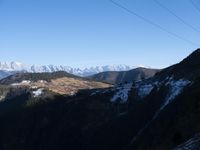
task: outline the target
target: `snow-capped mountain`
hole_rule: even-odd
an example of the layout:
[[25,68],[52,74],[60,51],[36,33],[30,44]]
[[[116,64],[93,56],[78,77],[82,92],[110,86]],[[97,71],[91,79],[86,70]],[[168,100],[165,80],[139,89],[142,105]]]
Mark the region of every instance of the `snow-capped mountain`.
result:
[[0,62],[0,70],[5,71],[20,71],[28,69],[27,68],[25,64],[18,62]]
[[32,65],[28,65],[18,62],[0,62],[0,69],[1,71],[12,72],[21,71],[33,73],[53,72],[61,71],[65,71],[72,74],[80,76],[88,76],[102,72],[109,71],[125,71],[130,70],[137,67],[133,67],[125,65],[116,65],[108,66],[110,65],[104,66],[99,66],[87,68],[82,68],[84,69],[78,68],[74,68],[67,66],[62,66],[48,65],[40,66]]

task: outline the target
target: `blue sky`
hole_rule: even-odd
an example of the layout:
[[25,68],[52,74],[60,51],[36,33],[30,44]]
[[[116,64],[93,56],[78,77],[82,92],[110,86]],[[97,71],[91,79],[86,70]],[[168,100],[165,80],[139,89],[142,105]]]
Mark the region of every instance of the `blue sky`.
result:
[[[110,3],[109,0],[0,0],[0,61],[18,61],[30,64],[34,64],[38,65],[43,64],[68,65],[74,67],[86,67],[88,66],[118,64],[137,65],[141,64],[157,68],[165,67],[178,62],[198,47],[177,38],[145,22]],[[200,43],[200,38],[199,33],[186,26],[165,10],[159,6],[152,0],[115,0],[129,9],[134,11],[158,24],[164,28],[196,43]],[[191,24],[200,30],[200,13],[191,4],[188,0],[158,0],[163,4],[183,19]],[[200,1],[193,0],[199,8],[200,8]]]

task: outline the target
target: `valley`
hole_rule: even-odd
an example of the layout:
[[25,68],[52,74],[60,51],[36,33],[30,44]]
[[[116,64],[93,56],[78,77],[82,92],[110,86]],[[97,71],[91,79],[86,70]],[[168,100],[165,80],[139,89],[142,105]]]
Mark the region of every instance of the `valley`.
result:
[[[200,123],[199,119],[200,109],[199,101],[200,83],[200,49],[198,49],[181,62],[164,69],[158,71],[154,74],[150,74],[150,77],[142,77],[136,80],[132,74],[128,77],[133,79],[125,82],[125,80],[114,85],[105,82],[104,78],[95,79],[79,77],[65,72],[45,73],[21,73],[9,76],[0,81],[1,86],[0,91],[1,95],[0,110],[0,149],[5,150],[11,150],[15,149],[26,150],[52,150],[56,149],[87,150],[111,150],[109,149],[121,150],[182,150],[190,148],[192,150],[199,150],[199,141]],[[105,80],[109,81],[110,75]],[[110,83],[116,83],[112,79]]]

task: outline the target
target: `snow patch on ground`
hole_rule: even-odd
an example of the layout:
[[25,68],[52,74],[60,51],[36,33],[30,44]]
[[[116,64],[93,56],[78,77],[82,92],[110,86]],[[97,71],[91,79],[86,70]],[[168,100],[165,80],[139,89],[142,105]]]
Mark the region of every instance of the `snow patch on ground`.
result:
[[75,91],[71,91],[69,95],[72,96],[74,96],[78,93]]
[[173,77],[169,77],[166,79],[168,79],[166,83],[165,82],[165,86],[169,86],[169,91],[166,98],[165,98],[163,103],[160,108],[155,114],[152,120],[155,120],[161,112],[168,104],[172,103],[175,98],[179,95],[181,94],[181,93],[184,89],[184,88],[192,83],[191,81],[184,79],[174,80]]
[[89,95],[92,96],[96,95],[101,92],[98,90],[95,91]]
[[44,80],[39,80],[38,82],[40,83],[47,84],[48,82]]
[[200,134],[195,135],[193,138],[192,138],[186,142],[184,144],[180,145],[175,149],[173,150],[199,150],[200,144]]
[[118,87],[118,89],[119,91],[115,94],[111,100],[111,102],[117,102],[115,101],[120,100],[120,102],[125,103],[128,101],[128,95],[131,89],[133,84],[132,83],[128,83],[126,84],[122,85],[124,86]]
[[32,82],[29,80],[24,80],[20,83],[23,84],[30,84]]
[[169,91],[164,103],[161,107],[161,109],[163,109],[177,97],[183,90],[187,85],[191,84],[191,81],[183,79],[175,80],[172,79],[174,78],[170,78],[168,82],[164,85],[169,86]]
[[159,90],[161,85],[163,84],[162,82],[158,81],[153,81],[146,83],[144,82],[140,82],[136,83],[135,87],[134,87],[137,91],[139,93],[137,93],[140,98],[143,98],[149,95],[154,88],[157,87],[157,90]]
[[34,97],[38,97],[42,95],[43,94],[43,90],[45,89],[41,88],[39,89],[38,89],[32,92]]
[[15,86],[26,85],[30,84],[32,82],[29,80],[24,80],[19,83],[15,83],[11,84],[11,86]]
[[138,97],[139,95],[142,99],[143,98],[150,94],[154,87],[152,84],[144,84],[146,85],[141,85],[138,89]]

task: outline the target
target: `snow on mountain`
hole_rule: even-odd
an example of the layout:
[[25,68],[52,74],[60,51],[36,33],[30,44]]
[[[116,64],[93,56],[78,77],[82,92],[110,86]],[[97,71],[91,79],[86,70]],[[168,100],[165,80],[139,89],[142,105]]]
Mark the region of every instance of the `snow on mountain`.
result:
[[150,94],[154,87],[154,85],[150,84],[146,84],[144,85],[140,85],[135,88],[138,88],[138,95],[142,98],[143,98]]
[[197,134],[192,138],[185,142],[185,143],[180,145],[175,149],[173,150],[199,150],[200,146],[200,134],[199,133]]
[[32,92],[35,98],[36,97],[40,97],[38,96],[42,95],[44,89],[42,87],[41,89],[37,89],[37,90]]
[[119,90],[116,94],[116,96],[115,94],[111,100],[111,102],[117,102],[115,101],[120,100],[121,103],[126,103],[128,101],[128,97],[129,93],[131,90],[133,84],[132,83],[129,83],[125,84],[121,87],[119,87]]
[[26,68],[27,68],[25,64],[18,62],[0,62],[0,70],[7,71],[19,71],[26,70]]
[[74,68],[67,66],[44,65],[46,66],[27,65],[19,62],[0,62],[0,69],[1,71],[14,72],[23,71],[33,73],[53,72],[61,71],[65,71],[72,74],[80,76],[88,76],[102,72],[109,71],[125,71],[130,70],[137,67],[133,67],[125,65],[114,65],[110,66],[110,65],[103,66],[99,66],[87,68],[79,69],[81,68]]
[[169,92],[164,103],[161,108],[161,110],[163,109],[177,97],[175,96],[178,96],[183,90],[187,85],[191,84],[191,81],[183,79],[175,80],[173,78],[172,76],[166,84],[168,87],[169,85]]

